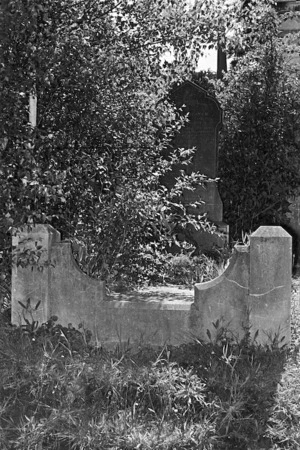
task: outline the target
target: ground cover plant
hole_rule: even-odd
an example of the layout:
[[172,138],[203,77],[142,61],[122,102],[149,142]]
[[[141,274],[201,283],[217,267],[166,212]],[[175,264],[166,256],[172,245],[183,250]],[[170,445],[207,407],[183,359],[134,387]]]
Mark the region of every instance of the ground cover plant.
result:
[[[145,284],[164,285],[168,284],[177,285],[182,285],[186,287],[193,287],[195,283],[205,282],[213,279],[220,275],[224,270],[232,254],[232,250],[229,246],[222,248],[213,247],[210,251],[198,253],[198,255],[194,254],[194,246],[188,246],[177,254],[156,252],[151,256],[155,261],[155,268],[147,271],[147,277],[143,280]],[[129,287],[127,282],[127,288]]]
[[218,331],[216,339],[207,343],[198,340],[178,347],[165,347],[160,349],[120,347],[113,351],[92,347],[88,330],[60,326],[55,316],[40,327],[34,328],[27,324],[21,328],[2,323],[0,330],[0,393],[1,399],[0,422],[0,445],[2,449],[17,450],[48,449],[121,449],[158,449],[162,450],[181,449],[298,449],[300,444],[299,423],[300,412],[298,399],[300,394],[298,347],[299,317],[299,285],[295,285],[293,293],[292,345],[289,351],[275,338],[267,346],[261,347],[247,335],[239,344],[219,321],[213,325]]

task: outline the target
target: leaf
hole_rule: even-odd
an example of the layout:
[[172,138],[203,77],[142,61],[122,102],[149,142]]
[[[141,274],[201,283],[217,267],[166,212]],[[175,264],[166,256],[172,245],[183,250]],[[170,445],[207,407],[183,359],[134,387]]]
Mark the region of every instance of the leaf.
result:
[[27,309],[27,307],[20,301],[17,302],[25,309]]
[[217,320],[214,324],[214,322],[212,323],[215,329],[218,329],[219,327],[220,322],[218,318]]
[[41,302],[42,301],[38,301],[34,309],[36,311],[38,308]]

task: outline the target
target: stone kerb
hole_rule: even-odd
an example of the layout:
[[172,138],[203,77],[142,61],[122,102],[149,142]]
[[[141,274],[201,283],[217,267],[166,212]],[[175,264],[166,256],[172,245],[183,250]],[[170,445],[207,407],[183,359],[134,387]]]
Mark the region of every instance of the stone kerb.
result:
[[[94,323],[95,310],[104,299],[105,293],[104,283],[89,277],[79,269],[72,254],[71,244],[67,242],[61,242],[60,233],[49,225],[36,225],[32,227],[24,227],[22,230],[18,230],[13,238],[13,245],[16,260],[20,261],[27,252],[35,251],[39,248],[38,252],[40,256],[36,263],[27,265],[25,260],[25,268],[15,263],[12,269],[12,324],[24,323],[24,318],[44,323],[53,315],[58,316],[60,321],[64,326],[71,322],[75,327],[81,322],[88,321]],[[26,306],[30,298],[30,306],[29,311],[25,311],[20,302]],[[39,301],[39,308],[34,309]]]
[[220,328],[216,328],[211,324],[219,322],[221,326],[231,331],[236,339],[241,339],[244,335],[244,331],[243,326],[247,326],[247,309],[249,290],[250,250],[248,246],[239,246],[235,246],[235,252],[231,258],[228,266],[220,276],[213,280],[195,285],[195,298],[193,306],[192,304],[191,326],[193,333],[198,335],[202,339],[208,341],[207,329],[210,331],[211,339],[215,339]]
[[211,325],[218,321],[238,339],[242,338],[246,330],[250,328],[250,334],[254,337],[258,331],[256,342],[263,344],[270,344],[273,339],[283,340],[281,344],[289,344],[291,339],[290,322],[292,247],[292,238],[281,226],[262,226],[250,236],[250,246],[237,246],[228,267],[220,277],[208,282],[195,285],[195,300],[192,306],[191,327],[196,334],[197,330],[200,337],[207,340],[206,333],[209,329],[213,339],[219,331]]
[[[14,240],[15,246],[21,250],[34,249],[36,241],[42,245],[43,260],[39,260],[37,265],[28,265],[23,268],[19,266],[13,267],[14,274],[12,282],[12,323],[19,325],[24,323],[24,317],[30,320],[36,320],[40,324],[45,322],[53,315],[58,316],[59,322],[66,327],[70,323],[77,328],[80,323],[84,323],[85,328],[92,331],[94,341],[110,349],[121,343],[161,345],[167,343],[175,345],[186,341],[185,334],[189,333],[188,324],[190,308],[193,298],[178,299],[178,295],[173,296],[163,295],[157,302],[156,295],[137,293],[121,300],[106,295],[104,282],[91,278],[82,272],[74,259],[70,242],[60,242],[60,236],[50,225],[39,225],[32,229],[25,229],[18,233]],[[36,311],[31,309],[27,314],[19,302],[25,304],[30,297],[32,308],[41,300],[40,307]]]
[[285,336],[284,343],[290,343],[291,336],[290,325],[291,303],[292,250],[292,238],[281,226],[262,226],[251,235],[250,246],[250,281],[249,304],[249,319],[252,335],[259,329],[259,342],[263,344],[267,343],[276,336],[280,339]]
[[70,242],[62,242],[58,245],[54,245],[52,249],[51,265],[50,269],[49,280],[51,300],[50,311],[51,315],[56,315],[61,323],[66,326],[70,323],[76,327],[81,323],[94,333],[99,324],[99,317],[103,311],[103,303],[105,299],[105,283],[89,276],[82,271],[77,264],[74,258]]
[[180,293],[138,292],[118,298],[106,295],[104,283],[89,277],[80,270],[73,257],[70,242],[60,242],[60,234],[49,225],[38,225],[33,229],[19,231],[14,238],[14,244],[19,251],[19,257],[27,250],[34,250],[39,242],[42,249],[38,264],[26,267],[14,266],[12,274],[12,324],[24,323],[24,310],[19,302],[26,303],[29,297],[33,307],[41,300],[40,307],[35,311],[30,311],[34,320],[38,320],[40,324],[47,321],[52,314],[58,316],[59,322],[66,326],[70,323],[76,327],[83,321],[86,328],[91,330],[95,341],[110,348],[121,342],[142,343],[156,346],[165,344],[178,345],[196,337],[208,340],[207,330],[210,330],[212,339],[217,332],[211,324],[218,321],[232,332],[237,339],[242,339],[246,328],[251,326],[252,336],[259,330],[258,342],[266,343],[276,335],[285,337],[284,343],[290,343],[290,306],[291,284],[292,238],[280,227],[261,227],[250,237],[250,246],[236,246],[234,255],[224,273],[212,281],[195,285],[194,298]]
[[[26,226],[14,231],[12,239],[13,253],[13,259],[15,262],[12,267],[12,323],[17,324],[24,322],[24,309],[19,302],[22,302],[25,306],[29,300],[32,309],[40,300],[40,306],[36,311],[31,310],[32,316],[37,322],[42,323],[49,319],[51,298],[50,300],[49,268],[51,259],[51,249],[56,242],[60,242],[60,233],[49,225],[36,225],[33,227]],[[38,253],[39,258],[35,265],[27,265],[26,257],[30,261],[30,256]],[[24,265],[18,265],[23,258]]]

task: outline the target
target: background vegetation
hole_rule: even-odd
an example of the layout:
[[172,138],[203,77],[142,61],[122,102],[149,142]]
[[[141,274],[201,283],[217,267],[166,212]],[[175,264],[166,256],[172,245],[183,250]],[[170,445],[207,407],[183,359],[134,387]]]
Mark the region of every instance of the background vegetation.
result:
[[258,7],[255,2],[249,2],[248,7],[244,9],[239,22],[244,32],[241,42],[228,42],[228,53],[233,59],[231,68],[221,81],[216,84],[216,93],[224,112],[224,123],[220,141],[219,164],[220,190],[224,205],[224,219],[229,225],[232,240],[240,240],[243,233],[249,233],[262,224],[267,225],[287,223],[286,214],[290,205],[289,201],[297,190],[300,182],[299,151],[299,79],[294,66],[299,50],[297,43],[297,34],[282,36],[279,25],[287,16],[278,16],[273,8],[262,4]]
[[[0,120],[2,135],[0,155],[1,216],[0,230],[3,241],[1,252],[6,266],[10,265],[5,259],[10,249],[10,232],[13,227],[27,223],[50,223],[62,232],[62,236],[84,244],[87,248],[88,259],[80,258],[82,266],[89,274],[103,278],[116,277],[131,278],[136,282],[155,267],[156,253],[162,252],[172,244],[178,232],[189,223],[199,229],[208,227],[205,218],[191,218],[177,200],[184,188],[191,188],[203,179],[200,173],[187,178],[184,174],[170,193],[160,182],[160,178],[177,161],[187,161],[192,152],[175,149],[168,161],[162,157],[162,152],[185,121],[168,101],[168,95],[172,86],[190,75],[200,52],[200,44],[213,36],[207,26],[214,13],[209,10],[210,2],[206,1],[192,9],[183,1],[146,1],[132,2],[111,0],[82,2],[77,0],[67,1],[14,0],[2,3],[6,7],[2,16],[3,39],[1,43],[1,103]],[[32,130],[28,121],[28,104],[29,94],[38,96],[37,127]],[[164,54],[172,50],[173,63],[164,62]]]
[[[0,81],[1,85],[0,210],[0,257],[2,285],[9,280],[11,232],[13,228],[28,223],[50,223],[76,244],[83,243],[87,250],[77,255],[82,268],[89,274],[103,279],[125,283],[151,281],[158,277],[164,264],[168,265],[168,250],[175,242],[183,256],[191,255],[195,249],[189,242],[177,243],[177,234],[188,225],[199,229],[214,230],[205,218],[191,216],[179,202],[181,192],[203,182],[204,178],[200,172],[188,177],[183,172],[173,190],[169,191],[161,184],[162,177],[178,159],[186,163],[192,156],[192,150],[175,149],[167,161],[162,155],[186,121],[168,100],[169,89],[184,79],[191,79],[204,46],[221,45],[236,61],[222,81],[213,88],[224,109],[224,126],[220,149],[220,188],[224,203],[225,219],[230,225],[232,238],[238,239],[261,223],[280,223],[287,209],[287,200],[299,184],[299,153],[294,137],[298,114],[299,82],[288,69],[284,55],[291,44],[278,37],[278,22],[272,1],[239,3],[226,4],[218,0],[204,0],[191,5],[187,1],[145,0],[136,2],[105,0],[98,2],[73,0],[69,1],[5,0],[1,5]],[[28,121],[29,94],[38,97],[37,125],[33,130]]]

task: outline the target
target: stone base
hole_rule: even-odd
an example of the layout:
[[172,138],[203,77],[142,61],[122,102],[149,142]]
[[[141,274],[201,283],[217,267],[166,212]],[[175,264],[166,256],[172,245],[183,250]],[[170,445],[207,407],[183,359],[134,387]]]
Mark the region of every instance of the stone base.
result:
[[[206,214],[210,221],[214,223],[222,222],[223,218],[223,205],[218,189],[216,182],[207,182],[202,186],[198,186],[195,190],[191,191],[184,191],[183,198],[183,203],[187,209],[189,213],[197,215],[201,215]],[[189,206],[197,202],[204,202],[196,207]]]
[[[194,244],[197,249],[197,253],[210,252],[217,249],[222,249],[226,247],[229,241],[229,227],[226,223],[222,222],[213,223],[217,228],[216,232],[212,233],[204,231],[195,231],[188,227],[186,234],[179,234],[177,237],[178,241],[181,242],[186,241]],[[169,252],[175,255],[181,252],[180,246],[173,244],[169,250]]]
[[229,240],[229,226],[223,222],[218,222],[214,224],[217,228],[217,230],[214,234],[207,232],[196,232],[194,236],[195,241],[196,241],[199,248],[203,252],[211,251],[220,248],[224,248],[228,244]]
[[293,267],[293,275],[299,277],[300,275],[300,264],[295,264]]
[[293,270],[296,275],[300,275],[300,191],[299,194],[290,199],[289,198],[290,203],[289,212],[286,217],[286,221],[282,225],[288,233],[292,236],[293,240]]

